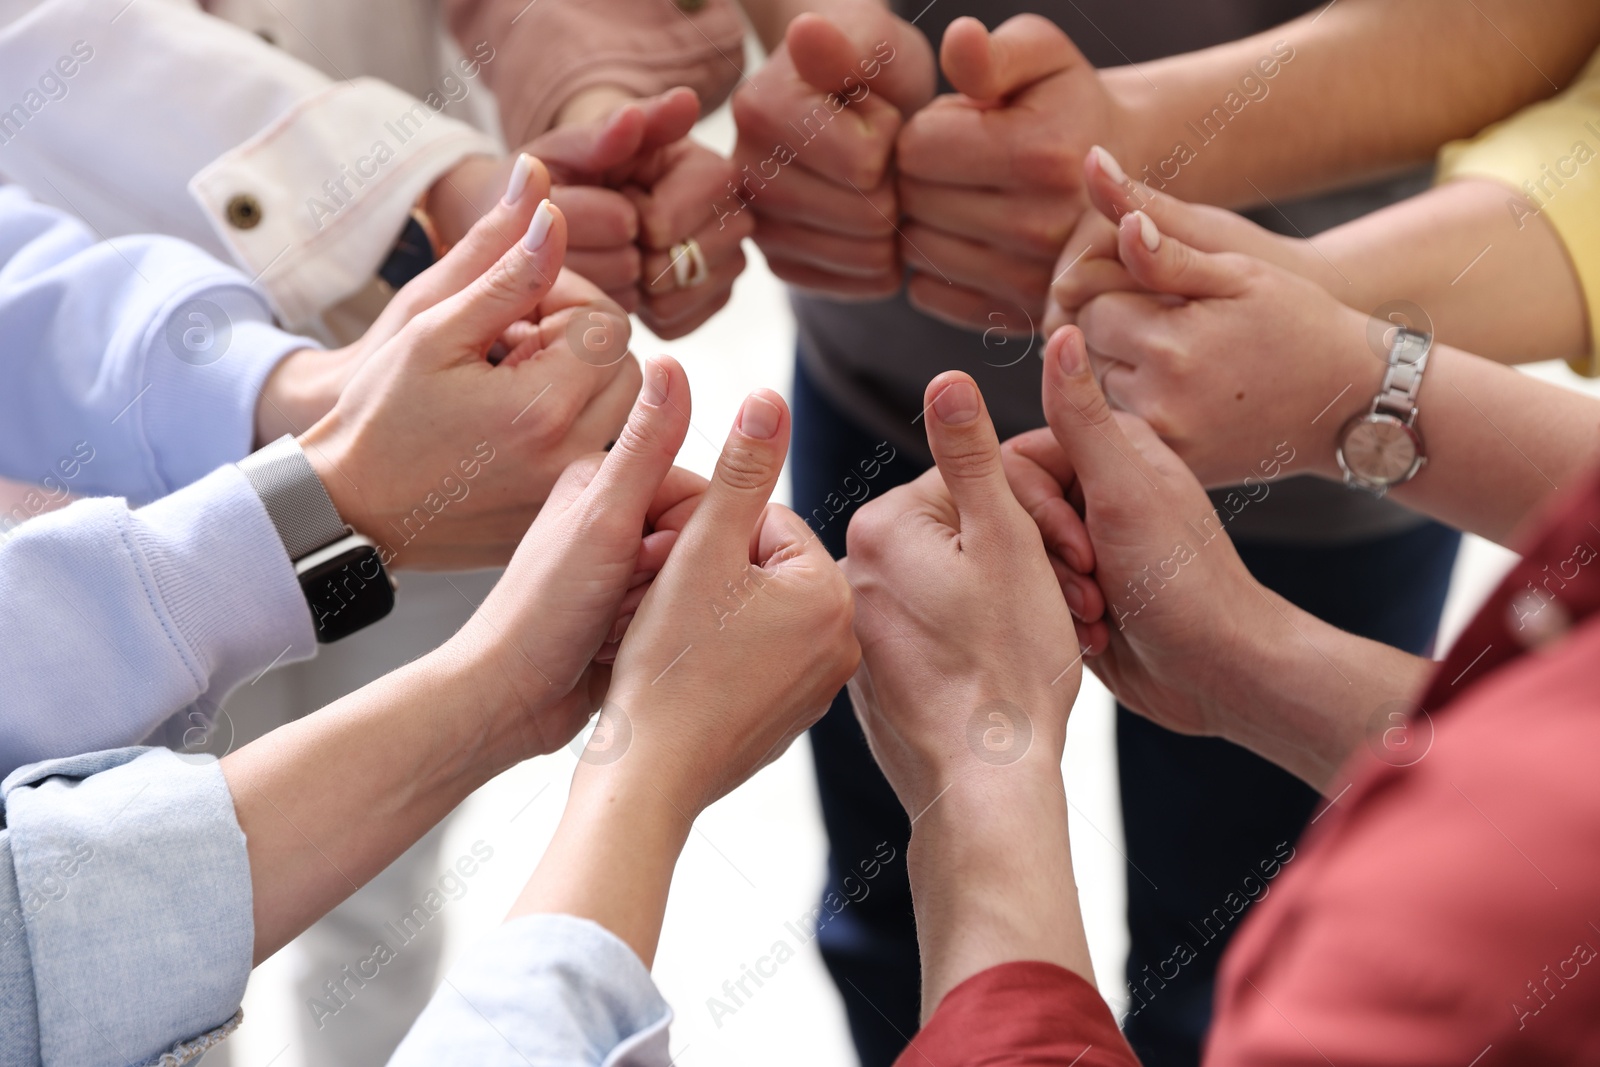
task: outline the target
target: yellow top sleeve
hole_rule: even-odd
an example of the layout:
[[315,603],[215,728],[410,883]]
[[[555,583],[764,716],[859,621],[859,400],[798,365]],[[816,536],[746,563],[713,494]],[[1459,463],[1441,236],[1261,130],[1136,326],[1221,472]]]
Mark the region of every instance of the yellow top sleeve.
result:
[[1542,216],[1554,227],[1573,263],[1587,304],[1591,352],[1569,362],[1576,373],[1600,378],[1600,57],[1598,53],[1568,89],[1551,99],[1526,108],[1469,139],[1448,144],[1440,151],[1439,182],[1471,177],[1496,180],[1521,192],[1527,203],[1508,197],[1508,209],[1521,224],[1533,216]]

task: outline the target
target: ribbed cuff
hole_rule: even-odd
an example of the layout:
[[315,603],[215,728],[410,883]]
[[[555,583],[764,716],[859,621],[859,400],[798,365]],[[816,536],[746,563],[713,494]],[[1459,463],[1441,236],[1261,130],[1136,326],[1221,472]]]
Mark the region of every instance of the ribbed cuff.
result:
[[232,688],[273,666],[311,657],[317,649],[312,618],[291,563],[264,506],[242,471],[226,465],[180,492],[136,511],[130,524],[131,538],[160,601],[155,607],[181,647],[210,702],[218,704]]
[[41,1062],[63,1064],[142,1063],[227,1024],[237,1011],[252,964],[254,933],[249,860],[230,792],[216,762],[208,757],[181,757],[165,750],[124,749],[35,764],[11,774],[4,783],[6,816],[20,899],[38,902],[24,912],[38,1008]]

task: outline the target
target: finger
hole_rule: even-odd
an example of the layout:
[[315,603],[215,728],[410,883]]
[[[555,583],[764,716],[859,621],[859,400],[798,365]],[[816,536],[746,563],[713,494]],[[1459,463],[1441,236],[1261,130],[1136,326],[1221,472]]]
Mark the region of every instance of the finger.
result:
[[1043,392],[1043,404],[1047,421],[1066,458],[1091,494],[1094,487],[1137,486],[1138,477],[1131,478],[1130,464],[1143,478],[1149,478],[1116,420],[1091,371],[1082,333],[1070,325],[1057,331],[1046,344]]
[[655,182],[647,193],[637,192],[632,198],[639,212],[641,239],[646,248],[664,250],[717,220],[714,207],[735,175],[728,159],[695,145],[676,159],[673,166]]
[[659,337],[670,340],[687,335],[725,306],[731,297],[734,283],[745,264],[742,255],[739,260],[719,268],[708,282],[691,290],[663,297],[646,298],[639,311],[640,319]]
[[1093,573],[1095,559],[1092,545],[1082,519],[1066,501],[1064,486],[1042,467],[1020,452],[1008,441],[1001,449],[1002,465],[1014,496],[1038,527],[1047,549],[1080,574]]
[[1112,258],[1096,258],[1091,256],[1081,260],[1060,275],[1051,286],[1050,299],[1065,312],[1075,315],[1096,298],[1109,293],[1146,291],[1131,275],[1119,260]]
[[1142,285],[1156,292],[1192,298],[1224,298],[1241,295],[1248,285],[1247,269],[1251,261],[1246,257],[1234,254],[1215,254],[1201,252],[1171,236],[1164,236],[1150,215],[1141,210],[1124,215],[1119,225],[1119,257],[1132,277]]
[[[471,284],[430,311],[441,335],[454,346],[465,346],[480,355],[490,348],[512,323],[530,314],[555,284],[566,250],[566,223],[560,212],[547,199],[540,203],[521,238]],[[474,227],[474,232],[496,221],[492,213]]]
[[[741,242],[753,229],[753,218],[747,215],[742,221],[720,228],[714,223],[703,228],[693,236],[708,267],[715,267],[738,258],[741,254]],[[678,291],[676,268],[681,257],[688,255],[686,248],[676,247],[663,251],[649,251],[642,259],[643,288],[647,293],[659,295]]]
[[414,315],[463,290],[487,271],[512,247],[517,237],[525,232],[538,205],[550,191],[550,176],[543,163],[528,154],[521,154],[514,164],[507,194],[437,263],[402,289],[410,314]]
[[771,150],[761,150],[742,142],[734,158],[741,168],[737,186],[740,197],[764,226],[769,219],[799,223],[827,232],[856,237],[879,237],[893,234],[899,211],[894,183],[886,180],[871,186],[851,186],[819,175],[796,162],[777,171],[768,159]]
[[763,220],[755,236],[755,243],[768,258],[800,263],[834,275],[868,278],[901,273],[901,264],[897,240],[893,235],[871,238],[844,237],[807,226],[775,220]]
[[635,244],[639,235],[639,221],[636,206],[619,191],[588,185],[557,185],[550,191],[550,198],[567,218],[569,227],[569,245],[573,248],[608,248]]
[[1083,178],[1082,160],[1072,146],[1043,128],[1039,114],[1020,108],[985,108],[955,95],[939,98],[907,121],[896,145],[898,172],[920,180],[963,186],[1007,189],[1032,186],[1066,195],[1077,193]]
[[709,484],[708,480],[690,471],[675,466],[667,475],[647,515],[651,530],[681,532],[700,503]]
[[631,295],[635,300],[642,271],[642,258],[637,246],[632,244],[605,250],[570,248],[565,263],[567,269],[593,283],[611,298],[621,304],[620,295]]
[[1087,66],[1087,61],[1067,36],[1052,22],[1036,14],[1021,14],[1005,21],[991,34],[981,22],[967,15],[954,20],[945,32],[940,53],[941,67],[952,86],[959,92],[978,100],[989,101],[1007,98],[1042,79],[1079,66]]
[[890,298],[900,291],[904,283],[902,273],[898,270],[868,277],[847,275],[831,270],[823,269],[798,261],[767,254],[768,269],[780,280],[794,288],[812,293],[825,295],[835,301],[843,303],[874,302]]
[[682,535],[681,542],[692,556],[703,550],[735,553],[742,559],[748,557],[750,538],[776,485],[787,452],[790,430],[790,417],[786,404],[776,392],[761,388],[747,396],[720,455],[704,495]]
[[643,530],[648,512],[681,447],[689,426],[689,385],[682,367],[668,355],[650,358],[644,369],[644,384],[624,427],[583,495],[596,506],[625,514]]
[[644,115],[644,126],[639,151],[648,151],[675,143],[688,136],[693,126],[700,116],[700,102],[693,88],[679,86],[652,97],[635,102]]
[[643,536],[633,578],[630,584],[635,587],[645,583],[662,569],[678,536],[678,530],[657,530]]
[[545,162],[558,182],[582,184],[630,160],[639,152],[645,135],[646,117],[644,110],[636,103],[630,103],[619,108],[602,122],[561,127],[542,135],[528,146],[528,150]]
[[[897,184],[902,214],[914,221],[961,238],[1031,258],[1055,260],[1074,231],[1074,215],[1062,208],[1060,195],[1025,190],[1006,192],[976,189],[926,182],[903,176]],[[1114,250],[1114,232],[1108,244]]]
[[[929,316],[960,328],[982,333],[986,349],[1002,343],[1011,343],[1032,336],[1036,328],[1035,315],[1014,301],[945,281],[935,275],[913,272],[907,284],[907,296],[912,305]],[[993,359],[1003,366],[1010,358],[997,352]]]
[[1173,309],[1164,303],[1165,297],[1141,292],[1113,292],[1094,298],[1079,309],[1077,319],[1089,350],[1096,359],[1110,359],[1136,367],[1147,365],[1163,368],[1171,366],[1175,356],[1187,348],[1172,321]]
[[926,425],[930,451],[964,525],[969,517],[990,517],[1015,504],[1001,459],[999,442],[981,394],[971,376],[952,370],[934,378],[925,391]]
[[801,518],[789,508],[778,504],[769,504],[761,515],[759,523],[751,537],[751,563],[770,569],[794,559],[804,559],[809,565],[833,568],[837,566],[825,547]]
[[935,90],[931,49],[918,29],[892,15],[887,26],[863,24],[842,27],[823,16],[809,12],[792,19],[785,34],[785,47],[796,70],[812,87],[857,101],[865,90],[882,96],[903,114],[911,114],[925,106]]
[[942,281],[986,293],[1034,313],[1042,309],[1048,296],[1055,250],[1043,257],[1031,259],[922,225],[910,224],[902,229],[902,253],[909,267],[937,276]]

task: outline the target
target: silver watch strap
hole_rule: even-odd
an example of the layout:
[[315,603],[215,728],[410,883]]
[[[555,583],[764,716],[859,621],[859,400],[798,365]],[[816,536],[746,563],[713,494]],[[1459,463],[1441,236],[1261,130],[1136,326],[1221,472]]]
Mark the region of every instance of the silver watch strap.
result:
[[291,560],[295,561],[347,535],[347,530],[323,484],[293,436],[287,434],[237,463],[260,498]]
[[1404,328],[1398,328],[1390,345],[1387,362],[1388,368],[1371,410],[1375,413],[1384,412],[1409,422],[1415,416],[1417,397],[1432,345],[1432,335]]

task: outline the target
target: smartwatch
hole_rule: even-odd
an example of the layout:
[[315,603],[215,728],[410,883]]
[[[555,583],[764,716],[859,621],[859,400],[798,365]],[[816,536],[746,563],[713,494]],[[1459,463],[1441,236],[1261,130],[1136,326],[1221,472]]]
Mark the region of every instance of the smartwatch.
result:
[[394,588],[373,541],[356,533],[343,522],[323,484],[292,435],[285,435],[237,464],[259,496],[287,552],[312,615],[318,643],[330,643],[354,633],[388,615],[394,606]]
[[1381,497],[1391,488],[1414,478],[1428,460],[1424,442],[1416,426],[1418,414],[1417,398],[1432,345],[1431,335],[1401,327],[1396,329],[1387,354],[1387,372],[1370,409],[1344,424],[1335,455],[1347,485],[1360,488]]

